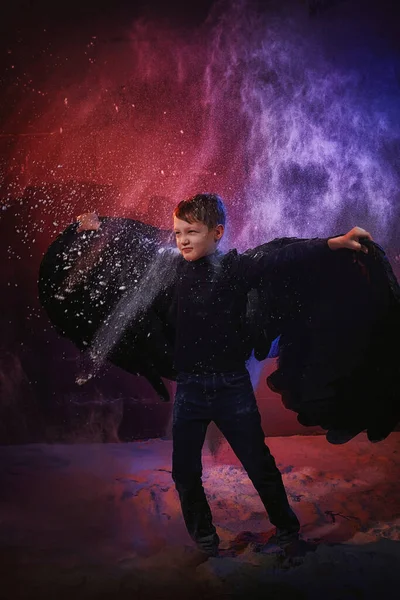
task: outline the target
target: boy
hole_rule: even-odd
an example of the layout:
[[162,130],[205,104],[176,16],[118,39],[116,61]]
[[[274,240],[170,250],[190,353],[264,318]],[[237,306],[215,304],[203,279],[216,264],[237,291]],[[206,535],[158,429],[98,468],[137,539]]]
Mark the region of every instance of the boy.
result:
[[[201,454],[208,424],[214,421],[235,452],[260,496],[271,522],[276,528],[275,542],[282,547],[298,539],[300,526],[298,518],[290,507],[280,473],[266,444],[260,416],[245,362],[248,357],[243,326],[248,291],[277,273],[276,265],[270,257],[240,255],[234,250],[224,255],[218,251],[218,245],[224,234],[225,208],[220,197],[213,194],[199,194],[178,204],[173,213],[176,242],[183,259],[179,261],[177,277],[176,340],[174,365],[178,374],[176,395],[173,411],[173,456],[172,475],[178,493],[187,530],[199,549],[209,556],[217,556],[219,540],[202,484],[202,469]],[[320,255],[342,248],[367,251],[358,240],[362,238],[372,239],[370,234],[357,226],[345,235],[327,240],[321,239],[295,242],[279,252],[278,276],[289,262],[306,260],[309,268]]]
[[[178,374],[176,395],[173,412],[173,464],[172,475],[177,489],[186,526],[191,537],[201,551],[209,556],[217,556],[219,541],[201,481],[202,471],[201,454],[208,424],[214,421],[232,447],[260,496],[271,522],[276,528],[275,542],[283,547],[298,539],[300,524],[289,504],[280,473],[267,446],[250,378],[245,366],[249,353],[244,322],[248,291],[268,281],[272,287],[285,276],[285,266],[305,265],[310,271],[321,256],[341,248],[367,252],[358,240],[362,238],[372,239],[369,233],[357,226],[345,235],[329,239],[318,239],[295,242],[279,250],[279,255],[240,255],[234,250],[224,255],[218,251],[218,245],[223,236],[226,217],[223,202],[219,196],[212,194],[200,194],[178,204],[174,211],[174,230],[178,249],[181,255],[178,261],[175,291],[176,297],[170,308],[175,332],[174,367]],[[91,213],[79,216],[79,231],[99,228],[98,216]]]

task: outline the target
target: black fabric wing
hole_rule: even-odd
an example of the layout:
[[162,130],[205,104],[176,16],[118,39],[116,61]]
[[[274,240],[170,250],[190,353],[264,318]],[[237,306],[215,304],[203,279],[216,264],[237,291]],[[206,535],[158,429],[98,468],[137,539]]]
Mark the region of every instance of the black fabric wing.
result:
[[367,242],[368,254],[343,250],[327,253],[311,268],[307,261],[281,273],[280,268],[279,248],[300,240],[284,238],[254,249],[250,252],[273,253],[274,268],[271,276],[258,291],[251,314],[256,358],[261,360],[267,356],[272,340],[279,335],[278,369],[267,378],[269,387],[280,394],[284,405],[297,413],[299,422],[307,426],[318,425],[325,429],[357,431],[366,430],[370,441],[383,440],[400,422],[400,353],[399,349],[400,327],[400,288],[383,250],[375,243]]
[[[38,285],[40,301],[58,332],[72,341],[82,352],[93,346],[100,331],[104,330],[107,336],[107,322],[116,311],[129,305],[129,300],[141,287],[141,294],[146,293],[146,284],[151,289],[157,281],[143,283],[146,275],[156,262],[162,248],[171,244],[171,233],[130,219],[102,217],[100,230],[77,233],[78,224],[72,224],[51,244],[41,262]],[[171,340],[167,337],[165,324],[161,321],[151,302],[132,319],[126,322],[117,343],[113,344],[107,357],[112,363],[132,373],[145,376],[164,400],[169,399],[167,390],[160,377],[175,378],[172,362]],[[167,281],[160,281],[162,287]]]

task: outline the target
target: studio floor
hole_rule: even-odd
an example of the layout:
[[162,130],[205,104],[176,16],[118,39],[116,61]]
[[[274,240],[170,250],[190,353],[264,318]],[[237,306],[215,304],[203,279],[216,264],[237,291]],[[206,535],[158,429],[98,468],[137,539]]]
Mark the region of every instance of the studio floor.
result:
[[296,599],[399,598],[400,584],[400,432],[394,432],[383,442],[371,445],[363,433],[344,446],[331,446],[322,435],[268,438],[267,442],[282,473],[290,500],[302,523],[302,537],[314,544],[313,549],[288,558],[279,553],[266,551],[266,543],[273,530],[255,490],[226,442],[204,448],[204,483],[221,541],[222,556],[201,562],[195,560],[190,540],[184,526],[171,476],[171,440],[157,439],[133,443],[0,446],[0,516],[0,598],[7,600],[40,598],[44,600],[63,598],[103,600],[110,598],[134,599],[147,598],[263,598]]

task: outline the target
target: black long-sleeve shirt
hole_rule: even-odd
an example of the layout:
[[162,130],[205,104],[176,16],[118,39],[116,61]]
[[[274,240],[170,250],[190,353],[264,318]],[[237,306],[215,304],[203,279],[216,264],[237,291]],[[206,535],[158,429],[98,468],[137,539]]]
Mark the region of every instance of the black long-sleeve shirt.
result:
[[331,252],[326,239],[314,239],[305,241],[298,241],[265,255],[262,251],[240,254],[233,250],[224,255],[219,252],[192,262],[181,259],[178,264],[176,292],[176,333],[174,363],[175,369],[179,372],[197,373],[228,372],[243,370],[249,354],[249,348],[246,342],[245,319],[248,292],[253,288],[272,286],[272,293],[277,278],[284,278],[287,270],[299,269],[318,270],[319,259]]

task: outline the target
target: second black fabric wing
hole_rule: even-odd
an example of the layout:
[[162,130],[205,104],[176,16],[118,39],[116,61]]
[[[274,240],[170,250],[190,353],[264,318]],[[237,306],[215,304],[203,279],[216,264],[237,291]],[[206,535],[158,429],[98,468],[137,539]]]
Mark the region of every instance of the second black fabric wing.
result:
[[259,321],[265,329],[264,334],[257,340],[255,354],[258,359],[265,358],[271,339],[280,334],[278,369],[267,378],[269,386],[281,395],[284,406],[298,413],[299,422],[307,426],[318,425],[326,429],[367,430],[370,441],[382,440],[395,428],[400,419],[399,341],[400,327],[400,295],[398,283],[382,250],[375,243],[370,243],[368,255],[342,250],[323,257],[316,269],[309,269],[306,264],[289,272],[281,279],[277,267],[276,276],[259,293]]

